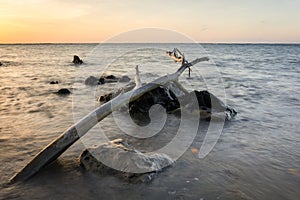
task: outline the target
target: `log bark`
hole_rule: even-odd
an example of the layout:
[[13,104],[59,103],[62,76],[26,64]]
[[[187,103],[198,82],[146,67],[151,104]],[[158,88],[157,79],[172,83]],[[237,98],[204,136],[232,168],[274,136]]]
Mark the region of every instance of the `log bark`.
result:
[[43,149],[23,168],[10,179],[9,183],[14,183],[20,181],[24,181],[28,179],[40,171],[44,167],[50,163],[55,160],[64,152],[74,143],[94,126],[114,111],[118,109],[123,105],[127,103],[135,100],[147,92],[152,90],[161,85],[164,85],[170,81],[176,81],[185,69],[200,62],[204,61],[208,61],[208,57],[203,57],[195,60],[190,63],[184,63],[175,73],[161,77],[143,86],[137,88],[133,90],[119,95],[110,101],[102,105],[90,113],[78,122],[69,128],[63,133]]

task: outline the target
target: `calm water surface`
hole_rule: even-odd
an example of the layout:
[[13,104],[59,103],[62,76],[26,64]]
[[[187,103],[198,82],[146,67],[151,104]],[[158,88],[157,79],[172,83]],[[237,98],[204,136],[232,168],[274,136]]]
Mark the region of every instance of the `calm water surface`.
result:
[[[103,44],[95,50],[96,44],[64,44],[36,45],[0,45],[0,60],[3,64],[0,68],[0,184],[0,199],[159,199],[291,199],[295,200],[300,198],[300,136],[299,126],[300,118],[300,45],[252,44],[243,45],[233,44],[206,44],[202,46],[205,50],[194,44]],[[180,79],[186,88],[200,90],[207,89],[236,109],[239,113],[234,120],[225,123],[222,134],[212,152],[200,160],[193,150],[200,147],[210,122],[200,122],[198,133],[192,144],[176,163],[157,176],[150,184],[131,184],[110,176],[101,176],[86,172],[79,165],[78,158],[84,147],[85,141],[79,141],[63,154],[60,158],[27,182],[9,186],[5,185],[9,178],[20,169],[38,152],[67,128],[74,123],[73,114],[80,110],[80,116],[89,113],[89,109],[83,110],[79,108],[86,108],[85,100],[90,101],[90,110],[99,105],[95,98],[123,85],[107,84],[93,88],[84,85],[84,79],[90,75],[99,76],[103,71],[107,74],[126,75],[133,77],[135,65],[140,65],[142,80],[148,82],[162,75],[174,72],[178,66],[165,55],[165,50],[171,50],[177,46],[191,60],[197,57],[210,56],[211,62],[200,64],[193,68],[192,78],[187,78],[186,72]],[[96,140],[100,129],[111,139],[124,136],[110,116],[89,132],[84,138],[95,143],[101,143],[101,138]],[[164,130],[158,136],[144,140],[134,140],[136,145],[143,150],[150,150],[170,139],[176,131],[171,117]],[[85,64],[79,67],[72,65],[71,61],[74,53],[83,58]],[[72,89],[72,96],[59,96],[53,93],[62,88]],[[78,99],[75,92],[82,91],[86,99]],[[57,85],[50,85],[49,81],[59,81]]]

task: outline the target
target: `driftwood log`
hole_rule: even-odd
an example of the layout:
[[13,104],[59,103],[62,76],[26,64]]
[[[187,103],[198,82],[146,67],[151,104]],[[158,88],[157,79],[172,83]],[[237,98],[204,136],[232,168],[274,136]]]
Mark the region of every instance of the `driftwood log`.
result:
[[204,58],[199,58],[189,63],[188,62],[182,63],[181,67],[173,74],[163,76],[149,83],[142,86],[138,76],[138,68],[136,68],[137,74],[135,78],[137,87],[130,91],[121,94],[116,97],[110,101],[102,105],[87,115],[75,124],[70,127],[63,133],[43,149],[23,168],[18,172],[10,179],[9,183],[14,183],[20,181],[24,181],[28,179],[40,171],[44,167],[55,160],[64,152],[74,143],[81,137],[86,134],[89,130],[99,122],[109,115],[114,111],[118,109],[125,104],[129,102],[133,101],[137,99],[144,94],[162,85],[164,85],[171,81],[177,81],[179,76],[183,73],[184,70],[200,62],[210,60],[206,57],[202,57]]

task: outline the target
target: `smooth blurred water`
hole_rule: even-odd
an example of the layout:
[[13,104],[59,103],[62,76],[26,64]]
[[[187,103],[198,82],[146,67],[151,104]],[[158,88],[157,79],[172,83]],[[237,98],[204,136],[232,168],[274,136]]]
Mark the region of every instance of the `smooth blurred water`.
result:
[[[196,44],[103,44],[98,47],[94,44],[36,44],[32,45],[0,45],[0,60],[3,64],[0,68],[0,162],[1,182],[0,197],[6,199],[125,199],[274,199],[300,199],[300,133],[299,129],[300,107],[300,45],[274,44],[205,44],[201,47]],[[83,116],[90,110],[80,110],[89,101],[91,109],[99,105],[96,101],[96,97],[122,86],[122,84],[107,84],[94,88],[84,85],[84,79],[91,75],[99,76],[101,73],[133,76],[135,65],[139,65],[143,82],[148,82],[162,75],[173,72],[179,67],[165,55],[165,51],[179,48],[190,61],[197,57],[209,56],[210,62],[200,64],[192,68],[192,77],[188,78],[186,72],[179,80],[186,88],[200,90],[207,89],[236,109],[238,113],[235,119],[226,123],[217,144],[211,153],[203,159],[199,159],[193,149],[199,149],[209,122],[201,122],[199,132],[191,146],[175,164],[160,174],[149,184],[131,184],[110,176],[100,176],[85,172],[78,163],[78,156],[85,147],[80,140],[74,145],[55,162],[27,182],[9,186],[4,186],[8,179],[28,162],[32,157],[73,123],[73,113],[79,110]],[[120,131],[114,124],[111,115],[85,136],[88,141],[100,142],[95,139],[100,128],[110,138],[123,137]],[[145,151],[164,144],[158,142],[156,137],[134,142]],[[61,97],[53,93],[62,88],[72,89],[73,95]],[[76,66],[71,63],[74,54],[80,55],[86,63],[81,66]],[[74,99],[78,91],[86,95],[85,99]],[[172,119],[165,133],[173,133]],[[161,141],[168,140],[171,135],[157,136]],[[56,85],[49,85],[51,80],[60,82]]]

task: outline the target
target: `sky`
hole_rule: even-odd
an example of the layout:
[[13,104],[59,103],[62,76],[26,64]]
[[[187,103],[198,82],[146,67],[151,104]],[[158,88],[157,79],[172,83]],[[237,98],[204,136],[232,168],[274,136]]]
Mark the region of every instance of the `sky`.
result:
[[[232,42],[236,43],[243,42],[259,43],[264,42],[300,43],[300,0],[253,0],[249,1],[243,0],[149,0],[48,0],[0,0],[0,43],[19,43],[78,42],[101,42],[121,33],[134,30],[153,27],[173,31],[187,36],[198,42]],[[143,42],[143,35],[139,35],[140,40],[134,39],[138,42]],[[163,36],[159,42],[164,42]]]

